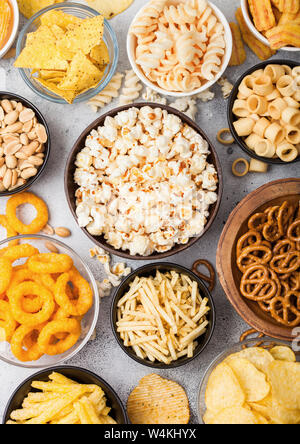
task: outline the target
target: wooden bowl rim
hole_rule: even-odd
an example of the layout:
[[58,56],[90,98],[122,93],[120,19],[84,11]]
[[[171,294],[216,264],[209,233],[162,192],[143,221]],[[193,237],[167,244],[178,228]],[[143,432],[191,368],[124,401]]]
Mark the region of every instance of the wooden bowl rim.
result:
[[[77,224],[76,212],[71,202],[71,194],[69,190],[69,181],[70,173],[74,167],[73,162],[74,157],[82,148],[82,143],[91,131],[101,125],[107,117],[115,117],[119,112],[127,110],[131,108],[140,108],[144,107],[159,108],[177,116],[186,124],[188,125],[204,138],[209,144],[211,155],[214,159],[213,164],[217,171],[219,183],[217,192],[218,196],[217,202],[212,206],[213,208],[203,231],[199,236],[191,238],[189,242],[184,245],[176,244],[170,251],[163,253],[154,253],[149,256],[131,255],[124,251],[115,249],[106,242],[101,240],[93,236],[84,228],[80,228],[92,242],[106,251],[114,255],[130,260],[144,260],[142,261],[164,259],[172,256],[186,250],[199,241],[207,232],[211,227],[217,216],[221,204],[223,192],[223,175],[221,166],[216,149],[204,131],[192,120],[184,114],[170,106],[148,102],[139,102],[115,108],[102,115],[88,126],[81,134],[75,142],[67,160],[64,176],[64,185],[66,198],[71,212]],[[102,239],[103,235],[98,238]]]
[[[252,327],[270,337],[291,342],[294,338],[292,335],[292,329],[279,324],[278,325],[272,324],[266,320],[259,318],[257,314],[253,312],[243,299],[239,291],[236,287],[232,288],[231,283],[234,281],[233,271],[231,267],[231,275],[227,277],[225,275],[222,258],[224,241],[228,234],[229,229],[233,221],[241,211],[245,204],[256,195],[268,189],[281,184],[290,184],[295,183],[300,184],[300,178],[289,178],[285,179],[281,179],[270,182],[260,187],[247,195],[236,207],[232,212],[229,217],[221,235],[217,249],[216,266],[220,282],[229,301],[244,321]],[[242,223],[248,219],[251,215],[251,213],[244,218]],[[267,199],[264,204],[266,204],[273,199]],[[235,244],[237,236],[234,239],[233,245]],[[261,207],[263,204],[258,206]]]

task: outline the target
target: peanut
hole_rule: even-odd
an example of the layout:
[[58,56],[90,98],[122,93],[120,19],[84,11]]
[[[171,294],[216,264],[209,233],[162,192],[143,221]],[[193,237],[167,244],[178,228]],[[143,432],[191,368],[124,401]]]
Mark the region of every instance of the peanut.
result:
[[58,248],[52,243],[47,241],[48,242],[45,242],[44,246],[45,244],[45,246],[50,252],[57,253],[59,252]]
[[48,235],[54,235],[55,233],[54,229],[48,224],[47,224],[42,231],[44,233]]
[[65,227],[57,227],[59,228],[55,228],[55,234],[63,238],[65,238],[71,236],[71,233],[69,229]]
[[36,175],[38,171],[36,168],[32,167],[31,168],[27,168],[25,169],[21,172],[21,176],[22,178],[27,180],[28,179]]
[[9,189],[11,187],[12,181],[12,171],[11,169],[7,169],[3,178],[3,184],[6,189]]
[[15,110],[5,115],[4,121],[6,124],[7,125],[12,125],[17,122],[19,116],[18,112],[16,112]]

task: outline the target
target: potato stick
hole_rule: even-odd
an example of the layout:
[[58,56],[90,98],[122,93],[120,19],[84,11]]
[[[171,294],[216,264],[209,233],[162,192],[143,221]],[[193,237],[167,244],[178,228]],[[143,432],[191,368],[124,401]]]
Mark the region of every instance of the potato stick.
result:
[[168,315],[171,321],[172,326],[172,330],[174,334],[176,334],[178,333],[178,329],[176,320],[175,319],[172,311],[171,308],[169,301],[166,299],[165,303],[165,307]]
[[194,350],[192,341],[188,346],[188,351],[187,356],[188,358],[192,358],[194,354],[193,352]]
[[158,327],[150,326],[140,326],[136,327],[119,327],[117,330],[117,332],[121,333],[122,332],[126,332],[143,331],[157,331],[158,329]]
[[151,322],[147,321],[120,321],[116,323],[117,326],[124,327],[129,327],[134,325],[139,326],[150,326],[152,325]]
[[78,383],[66,377],[65,376],[55,372],[53,372],[50,376],[49,374],[49,379],[54,382],[59,384],[68,385],[78,385]]
[[79,418],[76,412],[74,410],[72,413],[56,421],[51,422],[51,424],[66,425],[73,425],[78,424],[79,420]]
[[164,303],[166,299],[166,294],[165,283],[163,280],[160,285],[160,297],[162,302]]
[[170,360],[168,359],[161,353],[150,345],[145,343],[139,346],[147,352],[148,352],[161,362],[163,362],[168,365],[170,362]]
[[108,416],[111,411],[111,408],[107,407],[106,406],[103,410],[102,416]]
[[[144,356],[139,346],[138,345],[134,345],[133,348],[136,354],[136,355],[142,359],[144,358]],[[131,332],[129,332],[128,335],[129,337],[131,342],[133,342],[135,339],[135,335]]]
[[175,361],[177,360],[177,355],[174,348],[171,338],[169,336],[168,342],[168,346],[171,356],[174,362]]
[[159,304],[159,300],[156,292],[156,290],[154,294],[148,285],[146,284],[148,283],[144,283],[142,287],[142,288],[151,302],[155,305]]
[[52,400],[47,402],[37,403],[25,408],[16,410],[12,412],[11,417],[13,420],[20,421],[25,421],[38,416],[46,409],[53,404],[56,400]]
[[52,420],[59,420],[59,419],[68,415],[73,411],[73,407],[72,404],[69,404],[68,406],[60,411],[59,414],[52,418]]
[[188,283],[191,288],[193,284],[193,283],[191,279],[186,275],[184,275],[186,274],[182,275],[183,280],[184,280]]
[[172,302],[171,303],[171,307],[178,315],[179,316],[189,325],[193,328],[195,328],[198,326],[194,322],[183,313],[184,312]]
[[154,296],[156,300],[157,303],[159,303],[159,294],[155,288],[155,287],[152,280],[150,280],[146,283],[148,283],[148,286],[150,290]]
[[136,339],[129,344],[132,346],[142,344],[146,342],[150,342],[159,340],[157,335],[150,336],[146,336],[145,334],[145,336],[139,339]]
[[161,342],[160,340],[160,344],[157,342],[151,341],[153,342],[151,342],[147,344],[153,347],[153,348],[158,350],[158,351],[166,356],[169,356],[169,350],[163,345],[165,345],[164,342],[162,346],[161,344],[160,346]]
[[92,404],[86,397],[82,397],[79,402],[83,407],[89,419],[89,423],[93,425],[101,424],[101,422],[98,417],[93,405]]
[[128,332],[124,332],[124,344],[126,347],[129,346],[129,339]]
[[174,288],[175,287],[177,283],[179,278],[179,274],[173,271],[171,273],[172,277],[171,286]]
[[124,297],[120,299],[117,306],[120,307],[123,305],[129,300],[136,298],[138,293],[137,293],[141,287],[142,286],[142,282],[141,282],[137,285],[135,285],[133,289],[129,290],[129,291]]
[[166,282],[166,289],[170,299],[174,301],[176,304],[176,297],[174,293],[173,288],[171,286],[169,281],[167,279]]
[[[58,394],[68,394],[70,391],[70,386],[68,385],[59,384],[50,382],[34,381],[33,381],[31,385],[33,388],[41,390],[47,392],[54,392]],[[79,383],[76,387],[76,390],[82,390],[83,392],[84,393],[93,391],[93,386],[89,385],[79,385]]]
[[204,307],[193,319],[194,322],[196,323],[210,311],[210,308],[208,307]]
[[[186,356],[188,353],[188,347],[186,348],[177,354],[178,358],[180,358]],[[199,343],[195,342],[193,344],[193,351],[195,350],[198,344]]]
[[149,309],[156,318],[158,326],[162,339],[166,341],[164,342],[167,342],[167,340],[164,328],[162,324],[161,319],[152,302],[147,296],[144,290],[142,288],[141,290],[142,300],[146,302],[145,303],[149,308]]
[[176,290],[177,304],[180,305],[182,297],[182,292],[178,290]]
[[124,315],[130,315],[136,317],[148,319],[153,320],[155,320],[155,316],[142,312],[137,311],[133,311],[129,310],[124,312]]
[[109,416],[100,416],[99,418],[103,425],[116,425],[117,423],[114,419]]
[[60,395],[53,393],[45,393],[38,392],[34,393],[29,393],[27,397],[24,401],[24,402],[22,403],[27,402],[31,404],[43,402],[46,402],[57,398]]
[[188,335],[183,338],[182,338],[180,342],[183,344],[187,344],[187,345],[191,342],[192,342],[197,338],[203,334],[206,330],[207,324],[208,326],[208,321],[202,322],[204,323]]
[[87,413],[85,410],[83,405],[79,402],[75,402],[74,405],[74,409],[76,413],[79,418],[80,422],[80,424],[87,425],[91,424]]
[[162,274],[158,271],[160,270],[157,270],[156,278],[160,284],[162,282],[163,278]]

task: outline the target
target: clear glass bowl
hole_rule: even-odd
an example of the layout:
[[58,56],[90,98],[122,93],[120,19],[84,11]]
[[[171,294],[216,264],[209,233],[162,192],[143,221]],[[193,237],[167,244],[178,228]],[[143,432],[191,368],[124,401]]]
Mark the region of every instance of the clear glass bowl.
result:
[[[16,50],[17,58],[25,46],[28,33],[35,32],[40,24],[40,17],[47,12],[53,10],[61,11],[68,14],[84,19],[88,18],[92,18],[100,14],[90,7],[76,3],[59,3],[44,9],[40,11],[30,19],[20,33],[17,43]],[[116,70],[119,56],[119,49],[116,34],[106,19],[104,21],[104,30],[103,39],[109,51],[110,62],[107,66],[104,74],[98,86],[83,93],[74,100],[74,103],[78,103],[87,101],[102,91],[108,84],[112,78]],[[31,74],[32,70],[20,68],[19,70],[22,78],[30,89],[44,99],[60,104],[66,104],[67,102],[63,99],[39,84]]]
[[[10,344],[6,342],[0,342],[0,359],[9,364],[20,367],[33,369],[44,368],[60,364],[72,358],[80,352],[90,339],[95,329],[98,320],[100,303],[97,285],[92,273],[75,251],[63,243],[51,237],[40,235],[22,235],[0,241],[0,249],[7,247],[10,241],[18,239],[21,244],[28,243],[34,246],[42,253],[50,253],[45,246],[45,242],[50,242],[56,246],[60,253],[67,254],[73,259],[74,265],[80,273],[89,283],[93,292],[93,306],[81,321],[82,333],[77,343],[69,350],[63,354],[54,356],[45,355],[36,362],[20,362],[11,352]],[[26,262],[26,258],[15,262],[14,265],[20,265]]]
[[[266,337],[261,339],[249,339],[234,345],[229,348],[219,355],[212,363],[207,370],[202,380],[199,391],[198,398],[198,405],[197,403],[199,423],[204,425],[204,415],[207,409],[206,410],[205,396],[208,382],[210,377],[212,373],[218,365],[222,363],[226,358],[235,353],[242,351],[245,346],[250,347],[254,347],[263,341],[263,346],[269,347],[280,346],[286,346],[290,347],[293,345],[290,343]],[[300,359],[299,355],[296,354],[298,362]]]

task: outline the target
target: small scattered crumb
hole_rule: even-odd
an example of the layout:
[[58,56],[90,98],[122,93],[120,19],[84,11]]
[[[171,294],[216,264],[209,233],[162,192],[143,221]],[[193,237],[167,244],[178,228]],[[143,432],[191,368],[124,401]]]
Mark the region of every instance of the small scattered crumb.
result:
[[229,97],[230,95],[234,86],[226,79],[228,78],[222,77],[218,82],[218,83],[221,87],[224,99],[230,98]]

